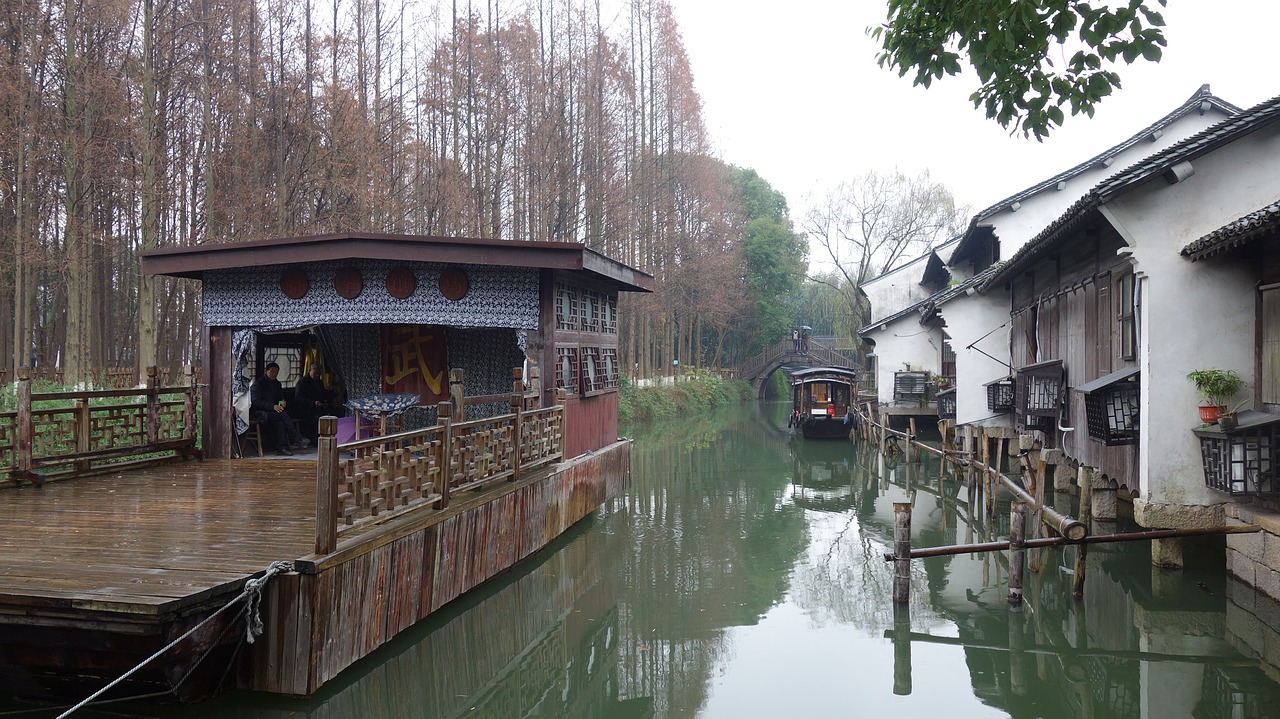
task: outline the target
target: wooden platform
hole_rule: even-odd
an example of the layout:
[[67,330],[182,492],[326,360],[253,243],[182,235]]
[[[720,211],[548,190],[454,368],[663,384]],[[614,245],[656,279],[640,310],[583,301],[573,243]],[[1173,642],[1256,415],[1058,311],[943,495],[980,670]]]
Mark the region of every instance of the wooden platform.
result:
[[279,560],[293,561],[296,571],[275,576],[265,587],[260,607],[266,633],[249,649],[244,645],[245,621],[238,603],[108,697],[160,692],[190,701],[233,686],[281,694],[308,695],[415,622],[531,555],[627,485],[630,477],[630,441],[620,441],[594,453],[545,467],[516,481],[501,480],[458,495],[446,510],[434,510],[429,503],[344,535],[333,554],[315,556],[316,461],[286,458],[182,462],[31,487],[0,489],[0,694],[82,699],[124,673],[237,598],[248,580]]
[[222,460],[171,464],[116,474],[0,491],[0,613],[19,607],[108,609],[119,612],[156,616],[198,603],[222,591],[236,593],[245,580],[277,560],[290,560],[310,554],[314,541],[315,461]]

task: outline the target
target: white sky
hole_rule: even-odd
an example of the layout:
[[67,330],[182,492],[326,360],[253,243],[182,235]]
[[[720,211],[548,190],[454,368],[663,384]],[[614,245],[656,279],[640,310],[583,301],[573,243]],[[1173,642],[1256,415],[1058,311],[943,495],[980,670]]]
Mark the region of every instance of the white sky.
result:
[[975,76],[948,77],[925,90],[875,64],[876,45],[864,28],[884,21],[884,0],[671,0],[689,55],[709,131],[723,161],[755,170],[786,198],[797,221],[806,205],[804,198],[869,170],[886,171],[896,168],[911,176],[926,169],[974,212],[1075,165],[1125,139],[1177,107],[1206,82],[1217,96],[1244,109],[1280,93],[1280,79],[1275,79],[1277,6],[1266,0],[1172,0],[1164,11],[1168,44],[1161,62],[1118,67],[1124,89],[1104,100],[1093,117],[1072,116],[1043,143],[1010,135],[966,99],[978,84]]

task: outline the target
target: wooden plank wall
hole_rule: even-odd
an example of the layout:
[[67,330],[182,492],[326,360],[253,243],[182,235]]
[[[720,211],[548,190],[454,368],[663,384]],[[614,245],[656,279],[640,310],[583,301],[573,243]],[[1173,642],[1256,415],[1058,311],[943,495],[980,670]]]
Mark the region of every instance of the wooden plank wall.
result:
[[[1013,283],[1013,320],[1010,352],[1015,366],[1058,359],[1063,359],[1068,389],[1137,363],[1120,357],[1121,345],[1114,297],[1118,278],[1131,269],[1126,259],[1115,254],[1125,243],[1110,227],[1100,233],[1082,233]],[[1108,447],[1089,438],[1083,395],[1070,389],[1067,394],[1068,416],[1066,424],[1076,430],[1046,438],[1049,446],[1059,446],[1077,463],[1100,469],[1108,479],[1135,492],[1139,490],[1137,445]]]
[[455,514],[312,575],[292,575],[287,581],[273,582],[263,603],[269,639],[255,645],[250,667],[242,678],[249,689],[297,695],[311,694],[343,670],[419,620],[536,552],[612,496],[622,492],[630,481],[631,442],[618,442],[588,457],[571,460],[543,479],[515,486],[483,504]]
[[580,455],[585,452],[607,446],[615,442],[618,436],[618,392],[607,392],[602,394],[570,400],[567,418],[566,456],[572,458]]

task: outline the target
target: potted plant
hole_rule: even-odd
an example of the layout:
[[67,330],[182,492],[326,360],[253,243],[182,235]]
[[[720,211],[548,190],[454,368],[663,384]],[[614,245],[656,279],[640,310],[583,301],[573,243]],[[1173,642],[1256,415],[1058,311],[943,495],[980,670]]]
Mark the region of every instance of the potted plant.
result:
[[1215,368],[1193,370],[1186,376],[1196,387],[1202,399],[1199,409],[1201,421],[1207,423],[1216,422],[1221,414],[1225,412],[1227,402],[1243,388],[1244,380],[1233,370],[1222,370]]

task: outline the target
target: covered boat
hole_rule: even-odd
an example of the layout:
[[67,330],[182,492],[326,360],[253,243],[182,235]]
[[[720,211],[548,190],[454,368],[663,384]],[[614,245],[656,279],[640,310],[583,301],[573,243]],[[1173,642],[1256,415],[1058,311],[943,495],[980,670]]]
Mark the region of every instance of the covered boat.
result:
[[855,370],[841,367],[817,367],[797,371],[791,375],[793,407],[788,426],[799,428],[804,438],[847,438],[856,426],[856,415],[852,412],[851,405],[856,396],[855,387],[859,377]]

